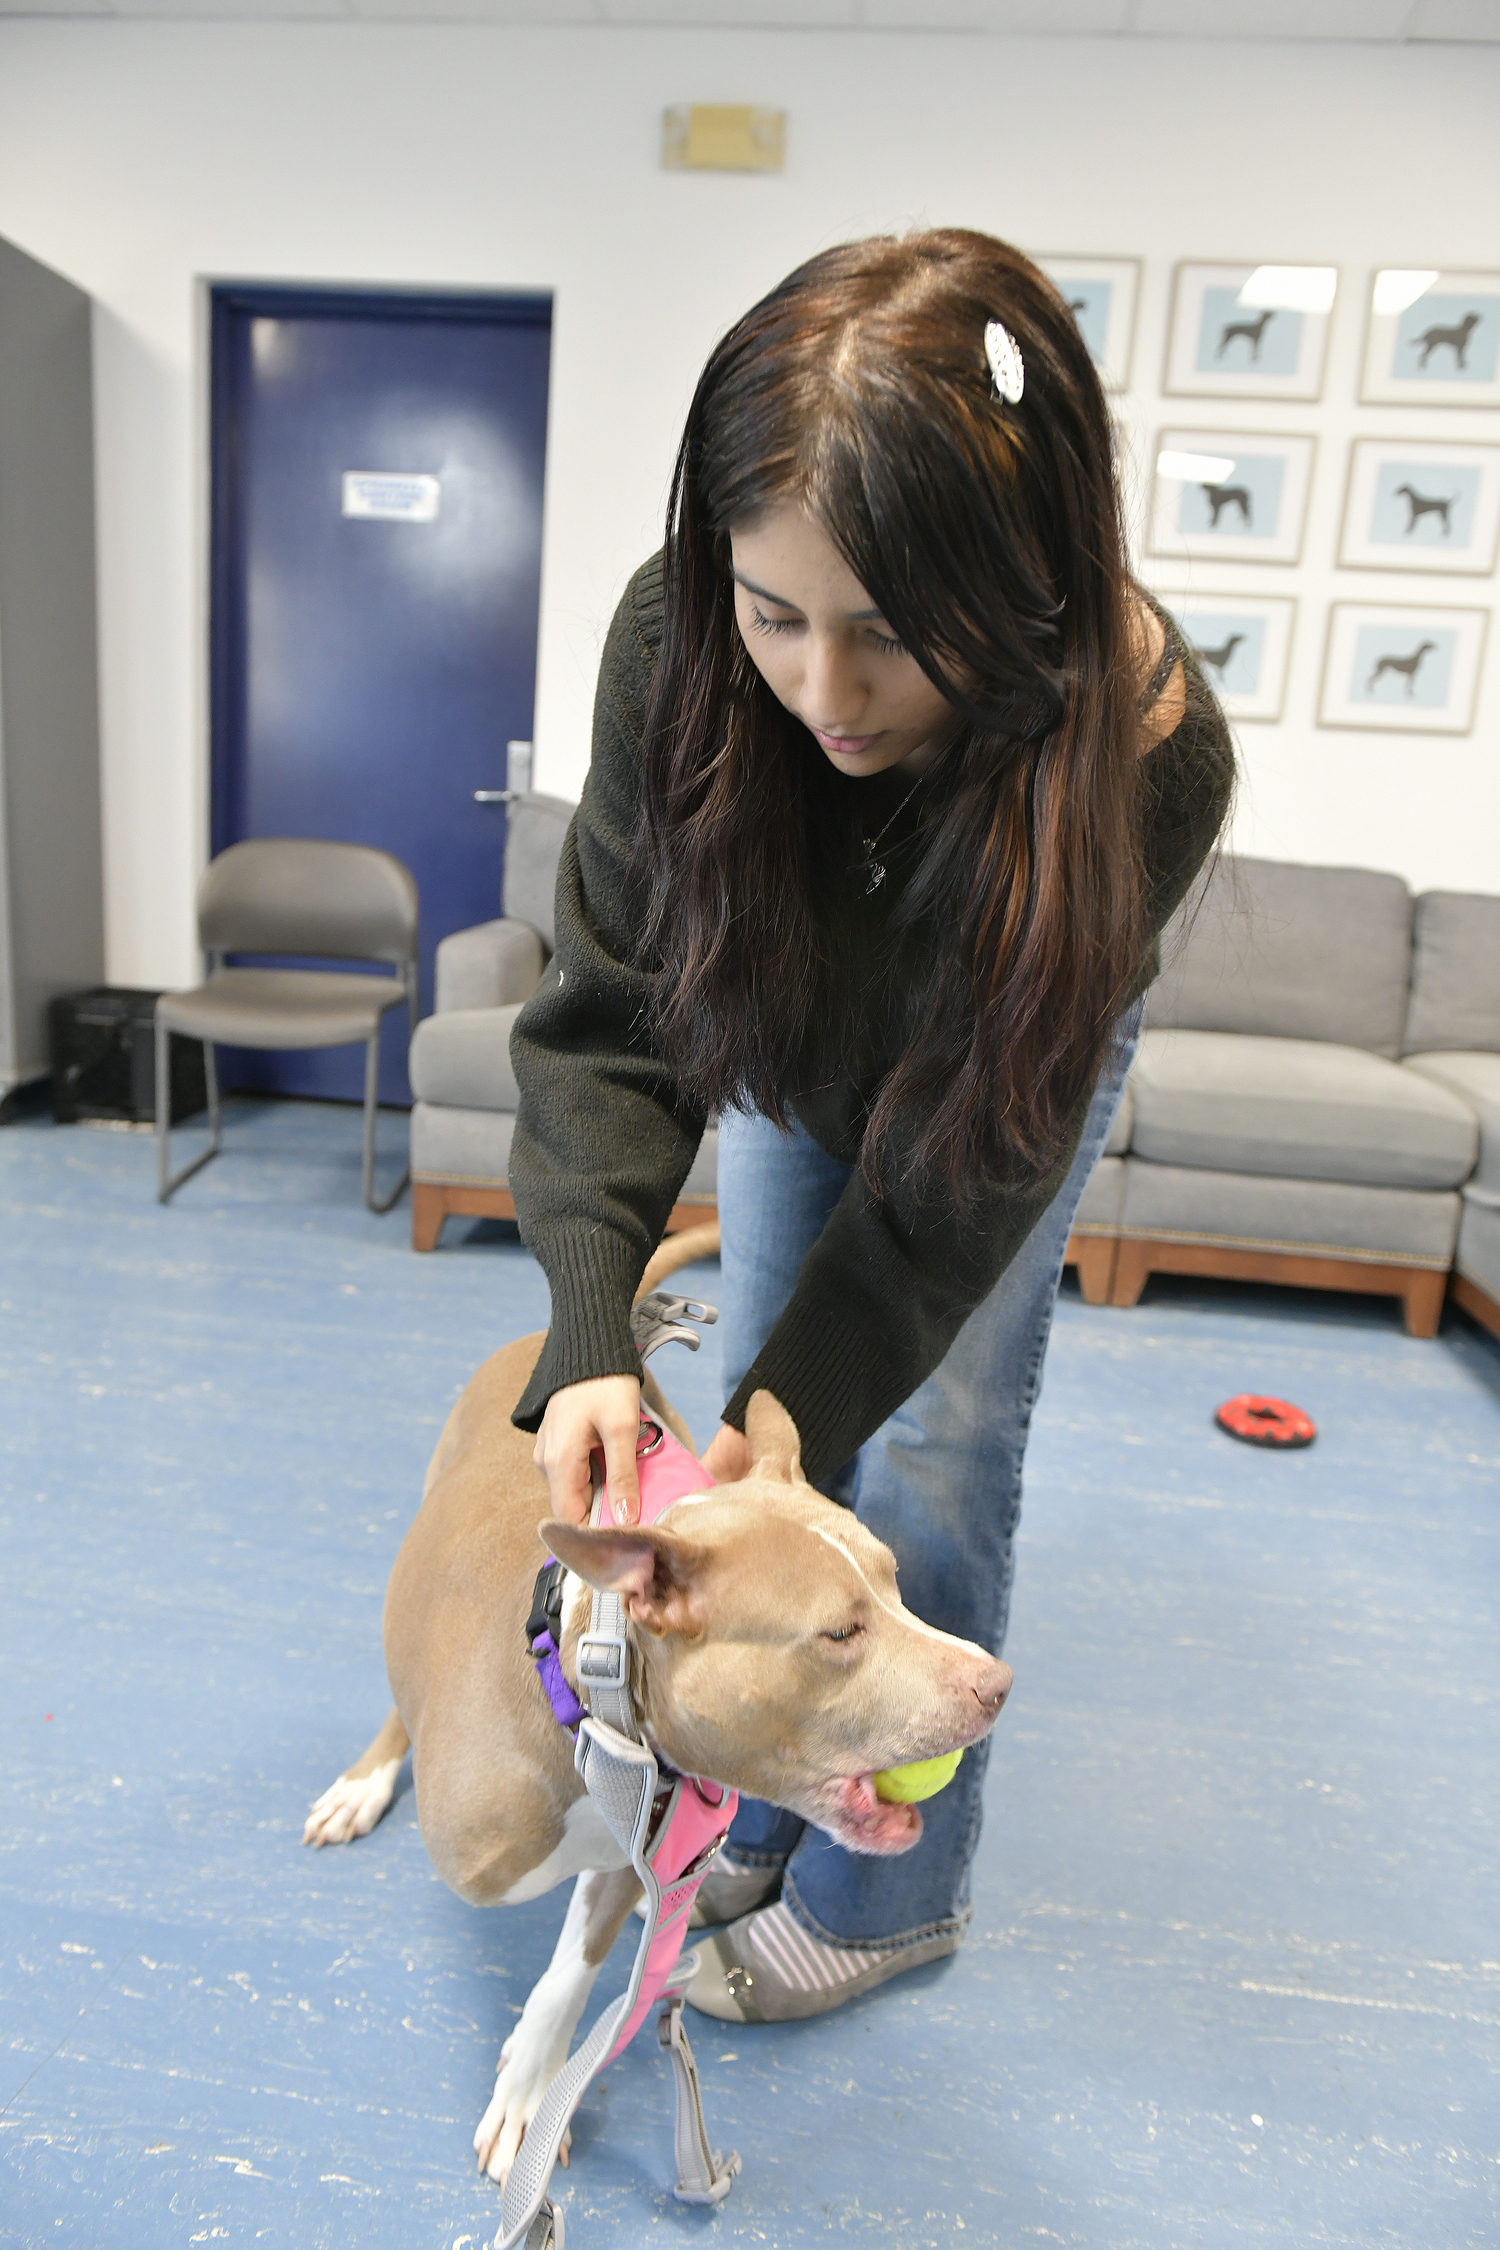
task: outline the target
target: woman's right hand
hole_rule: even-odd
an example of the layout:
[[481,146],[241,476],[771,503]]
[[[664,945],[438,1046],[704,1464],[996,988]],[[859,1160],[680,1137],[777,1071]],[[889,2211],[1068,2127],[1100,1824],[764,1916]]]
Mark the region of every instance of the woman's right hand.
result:
[[560,1389],[551,1396],[538,1431],[533,1461],[548,1479],[554,1518],[576,1524],[587,1523],[592,1499],[590,1451],[603,1450],[607,1485],[616,1521],[634,1523],[639,1520],[639,1488],[636,1454],[640,1417],[640,1382],[630,1375],[590,1379]]

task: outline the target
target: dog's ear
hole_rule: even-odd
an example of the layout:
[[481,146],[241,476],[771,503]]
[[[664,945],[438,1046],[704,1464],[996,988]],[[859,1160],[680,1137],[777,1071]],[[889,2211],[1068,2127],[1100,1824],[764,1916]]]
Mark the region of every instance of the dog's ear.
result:
[[801,1466],[799,1434],[790,1416],[770,1391],[758,1390],[752,1395],[746,1411],[745,1434],[751,1458],[750,1475],[794,1484],[806,1482]]
[[703,1630],[705,1611],[701,1581],[708,1555],[700,1545],[654,1528],[592,1528],[551,1520],[539,1525],[539,1537],[550,1553],[591,1586],[620,1594],[626,1615],[657,1636],[697,1637]]

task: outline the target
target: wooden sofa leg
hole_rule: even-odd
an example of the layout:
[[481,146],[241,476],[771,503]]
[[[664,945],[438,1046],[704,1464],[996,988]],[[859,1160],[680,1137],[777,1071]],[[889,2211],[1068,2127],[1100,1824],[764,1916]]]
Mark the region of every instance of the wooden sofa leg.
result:
[[430,1252],[436,1249],[446,1213],[446,1194],[440,1183],[413,1182],[412,1187],[412,1248],[419,1252]]
[[1408,1334],[1415,1338],[1430,1339],[1436,1335],[1448,1279],[1447,1271],[1419,1270],[1411,1273],[1403,1297],[1405,1324]]
[[1065,1261],[1076,1267],[1081,1295],[1088,1305],[1108,1306],[1114,1278],[1118,1238],[1111,1235],[1087,1235],[1075,1233],[1070,1236]]
[[1150,1246],[1146,1242],[1125,1237],[1118,1241],[1114,1266],[1113,1282],[1109,1301],[1114,1307],[1127,1308],[1136,1305],[1152,1269]]

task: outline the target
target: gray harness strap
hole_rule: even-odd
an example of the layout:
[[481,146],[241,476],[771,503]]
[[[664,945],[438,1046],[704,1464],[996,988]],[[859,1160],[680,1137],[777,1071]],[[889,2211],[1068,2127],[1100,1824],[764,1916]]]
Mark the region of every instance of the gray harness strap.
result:
[[[579,1726],[574,1763],[588,1793],[625,1853],[645,1892],[646,1917],[626,1989],[601,2015],[550,2085],[525,2134],[503,2193],[501,2226],[492,2250],[564,2250],[564,2214],[547,2196],[561,2143],[580,2100],[608,2057],[637,2003],[661,1912],[660,1889],[648,1852],[660,1771],[636,1719],[623,1609],[618,1594],[594,1592],[588,1632],[580,1638],[577,1663],[579,1691],[591,1714]],[[658,2039],[673,2059],[678,2200],[702,2205],[721,2202],[741,2167],[737,2151],[725,2158],[709,2144],[701,2107],[696,2067],[682,2022],[682,1995],[699,1965],[696,1951],[681,1955],[659,1994]],[[657,1293],[637,1307],[632,1321],[644,1356],[662,1342],[681,1339],[696,1350],[699,1336],[682,1319],[714,1320],[713,1309]],[[596,1484],[592,1520],[599,1517],[603,1489]]]

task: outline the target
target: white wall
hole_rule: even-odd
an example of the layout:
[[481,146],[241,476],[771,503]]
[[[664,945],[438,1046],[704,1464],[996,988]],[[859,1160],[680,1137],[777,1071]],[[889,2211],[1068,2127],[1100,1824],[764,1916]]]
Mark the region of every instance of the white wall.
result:
[[[863,35],[12,19],[0,25],[0,231],[98,298],[98,402],[109,974],[145,984],[192,975],[191,893],[205,837],[195,275],[553,287],[556,302],[537,734],[539,780],[572,795],[586,763],[592,677],[604,624],[623,578],[655,543],[673,447],[692,380],[711,341],[756,295],[816,246],[918,221],[977,224],[1039,249],[1144,256],[1133,419],[1223,425],[1223,404],[1157,399],[1172,262],[1180,257],[1338,262],[1344,272],[1322,405],[1246,409],[1251,426],[1322,432],[1304,567],[1247,575],[1240,583],[1300,597],[1286,723],[1242,729],[1247,779],[1236,838],[1243,849],[1396,869],[1414,883],[1500,890],[1500,632],[1491,632],[1478,726],[1469,739],[1331,733],[1312,724],[1328,598],[1490,601],[1490,584],[1331,571],[1351,434],[1500,434],[1500,418],[1355,406],[1367,274],[1378,264],[1466,268],[1500,265],[1500,49]],[[656,163],[659,110],[684,99],[761,101],[791,112],[790,166],[781,178],[663,174]]]

